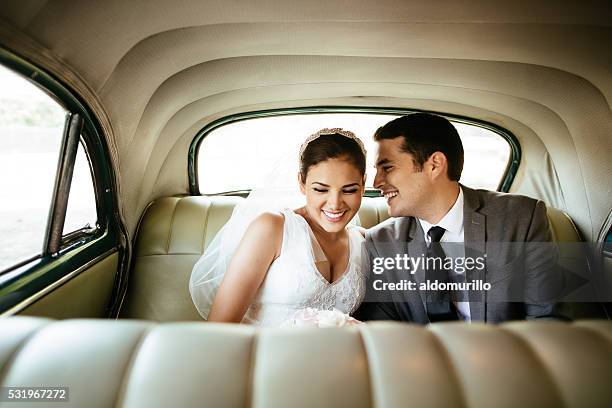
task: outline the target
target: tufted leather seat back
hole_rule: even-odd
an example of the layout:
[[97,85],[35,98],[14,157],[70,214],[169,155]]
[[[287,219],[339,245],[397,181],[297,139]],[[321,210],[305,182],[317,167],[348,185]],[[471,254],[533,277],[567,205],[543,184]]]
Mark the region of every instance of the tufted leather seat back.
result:
[[211,197],[195,196],[191,197],[167,197],[155,201],[147,209],[138,230],[135,251],[134,267],[129,276],[128,289],[121,312],[121,317],[147,319],[160,321],[201,320],[191,300],[188,289],[189,278],[192,268],[216,234],[230,217],[234,207],[243,198],[228,196]]
[[[165,321],[201,320],[192,302],[188,289],[189,277],[193,266],[219,230],[229,218],[235,205],[243,199],[239,197],[225,196],[191,196],[189,197],[166,197],[157,200],[150,205],[143,216],[137,235],[134,266],[129,279],[128,290],[121,313],[121,317]],[[557,241],[579,242],[580,238],[576,229],[569,216],[559,210],[549,208],[548,212],[554,236]],[[359,212],[360,225],[369,228],[388,218],[387,207],[384,198],[369,198],[365,197]]]
[[370,323],[356,328],[334,329],[256,329],[252,326],[190,322],[158,324],[139,321],[72,320],[56,322],[44,319],[21,317],[0,320],[0,386],[69,386],[70,403],[61,406],[88,407],[219,407],[248,406],[256,408],[293,407],[543,407],[612,407],[612,323],[605,321],[584,321],[568,324],[557,322],[520,322],[494,326],[447,323],[425,327],[389,322]]

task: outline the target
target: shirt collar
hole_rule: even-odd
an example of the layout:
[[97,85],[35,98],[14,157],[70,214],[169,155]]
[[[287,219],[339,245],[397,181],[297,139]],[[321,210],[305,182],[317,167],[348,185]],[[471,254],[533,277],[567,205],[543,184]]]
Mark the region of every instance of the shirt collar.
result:
[[453,234],[459,235],[463,226],[464,197],[461,187],[457,198],[454,204],[451,208],[437,224],[431,224],[425,220],[419,219],[422,228],[426,236],[430,228],[434,226],[439,226]]

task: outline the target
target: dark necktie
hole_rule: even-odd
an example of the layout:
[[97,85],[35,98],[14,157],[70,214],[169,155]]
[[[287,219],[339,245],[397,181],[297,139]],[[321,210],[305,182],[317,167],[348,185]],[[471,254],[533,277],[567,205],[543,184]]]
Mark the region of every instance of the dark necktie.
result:
[[[432,282],[437,280],[440,283],[447,284],[451,282],[449,272],[444,267],[445,254],[440,241],[446,230],[438,226],[434,226],[429,229],[428,234],[431,240],[427,253],[428,265],[435,267],[426,269],[426,279]],[[429,291],[426,304],[428,317],[431,322],[454,320],[458,319],[457,311],[448,290],[442,291],[439,290],[435,291]],[[435,260],[438,257],[441,261]]]

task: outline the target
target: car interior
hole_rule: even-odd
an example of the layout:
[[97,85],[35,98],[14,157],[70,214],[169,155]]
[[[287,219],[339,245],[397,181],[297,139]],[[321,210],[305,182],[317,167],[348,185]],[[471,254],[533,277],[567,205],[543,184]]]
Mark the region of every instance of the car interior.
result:
[[[0,387],[0,406],[29,406],[9,399],[7,387],[69,387],[69,398],[52,406],[240,406],[461,407],[522,406],[612,406],[612,187],[612,7],[609,1],[420,1],[412,0],[350,1],[117,1],[28,0],[0,3],[0,125],[0,203]],[[572,321],[514,321],[499,325],[442,323],[420,326],[397,322],[373,322],[345,329],[262,329],[244,325],[204,322],[188,293],[191,269],[252,187],[251,176],[277,159],[272,146],[288,147],[283,128],[268,137],[236,127],[237,140],[223,133],[232,127],[278,117],[318,130],[317,116],[362,115],[386,123],[382,115],[398,116],[414,112],[431,112],[447,117],[453,124],[488,130],[508,148],[490,189],[544,200],[553,237],[560,249],[559,265],[589,281],[561,306]],[[385,199],[369,184],[362,202],[357,223],[367,229],[389,219]],[[497,150],[475,136],[473,177],[486,177]],[[372,131],[350,116],[345,127],[370,140]],[[30,109],[42,125],[8,117]],[[19,91],[2,78],[24,82],[24,102],[16,102]],[[223,142],[218,153],[207,155],[214,141]],[[302,141],[309,134],[297,132],[290,136]]]

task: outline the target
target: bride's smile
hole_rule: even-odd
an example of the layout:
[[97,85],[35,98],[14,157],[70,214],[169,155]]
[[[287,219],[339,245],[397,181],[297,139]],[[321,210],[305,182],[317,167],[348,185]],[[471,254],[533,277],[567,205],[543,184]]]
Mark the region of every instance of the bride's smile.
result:
[[342,216],[347,212],[345,211],[336,212],[332,211],[326,210],[322,210],[323,213],[329,222],[340,222],[342,218]]

